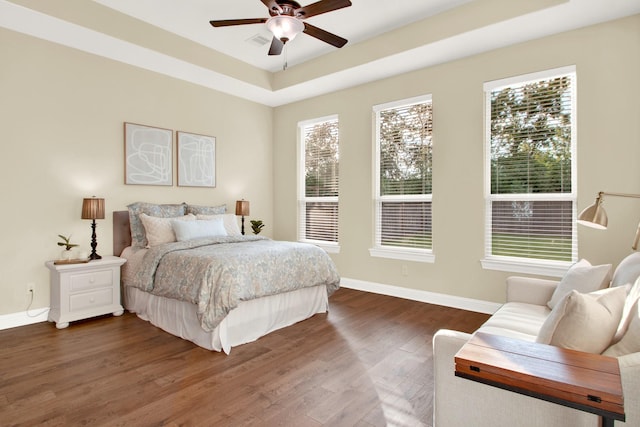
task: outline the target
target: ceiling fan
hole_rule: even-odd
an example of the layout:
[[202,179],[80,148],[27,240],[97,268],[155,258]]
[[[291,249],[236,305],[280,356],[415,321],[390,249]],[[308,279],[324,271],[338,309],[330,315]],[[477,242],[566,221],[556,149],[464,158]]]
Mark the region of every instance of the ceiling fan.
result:
[[307,18],[346,7],[353,5],[350,0],[321,0],[304,7],[292,0],[259,0],[269,8],[270,18],[215,20],[211,20],[210,24],[214,27],[218,27],[265,23],[267,27],[274,35],[268,54],[273,55],[280,55],[285,44],[301,32],[305,33],[338,48],[342,47],[347,43],[346,39],[304,22]]

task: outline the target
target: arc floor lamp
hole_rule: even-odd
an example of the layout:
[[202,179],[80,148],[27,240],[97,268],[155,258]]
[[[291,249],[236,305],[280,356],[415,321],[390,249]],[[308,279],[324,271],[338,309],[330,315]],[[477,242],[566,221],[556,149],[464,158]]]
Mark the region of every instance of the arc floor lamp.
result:
[[[604,196],[624,197],[631,198],[640,198],[640,194],[604,192],[600,191],[594,204],[584,209],[578,216],[578,223],[591,227],[601,229],[606,229],[608,224],[608,218],[603,206]],[[637,250],[640,239],[640,223],[639,223],[632,246],[632,250]]]

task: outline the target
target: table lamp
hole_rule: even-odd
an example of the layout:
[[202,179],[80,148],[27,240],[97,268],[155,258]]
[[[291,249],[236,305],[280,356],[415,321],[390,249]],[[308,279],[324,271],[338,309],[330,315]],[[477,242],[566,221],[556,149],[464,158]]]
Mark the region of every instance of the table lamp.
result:
[[92,198],[84,198],[83,201],[81,219],[92,219],[92,238],[91,245],[92,251],[89,257],[90,260],[95,260],[103,258],[96,252],[97,243],[96,234],[96,219],[105,219],[105,208],[104,199],[93,196]]
[[245,234],[244,227],[244,217],[249,215],[250,210],[250,206],[249,201],[245,201],[243,198],[243,200],[237,201],[236,204],[236,214],[237,216],[241,216],[241,234],[243,235]]

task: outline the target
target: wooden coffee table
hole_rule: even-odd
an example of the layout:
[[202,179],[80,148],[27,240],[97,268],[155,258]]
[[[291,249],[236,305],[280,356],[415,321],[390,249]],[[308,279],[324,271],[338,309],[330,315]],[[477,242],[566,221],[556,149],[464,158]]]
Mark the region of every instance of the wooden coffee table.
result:
[[478,332],[462,347],[455,357],[455,375],[464,378],[569,407],[599,415],[602,421],[602,426],[613,427],[614,420],[625,421],[623,394],[618,362],[616,358],[593,354]]

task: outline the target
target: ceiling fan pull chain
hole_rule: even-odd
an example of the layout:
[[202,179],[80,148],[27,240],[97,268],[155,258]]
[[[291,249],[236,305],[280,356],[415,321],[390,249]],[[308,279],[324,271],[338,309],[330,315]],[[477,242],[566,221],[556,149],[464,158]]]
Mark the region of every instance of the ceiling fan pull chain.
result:
[[287,55],[288,47],[286,43],[284,46],[284,51],[283,60],[284,58],[283,67],[283,71],[287,71],[286,70],[288,67]]

